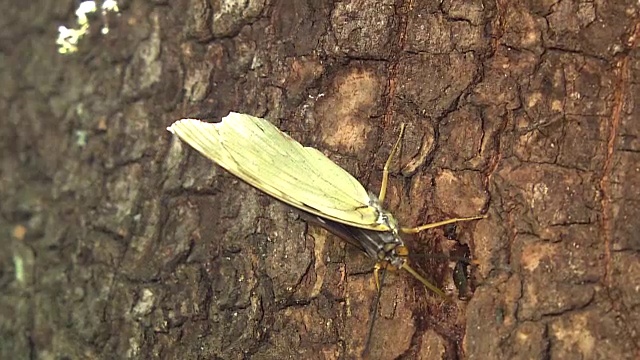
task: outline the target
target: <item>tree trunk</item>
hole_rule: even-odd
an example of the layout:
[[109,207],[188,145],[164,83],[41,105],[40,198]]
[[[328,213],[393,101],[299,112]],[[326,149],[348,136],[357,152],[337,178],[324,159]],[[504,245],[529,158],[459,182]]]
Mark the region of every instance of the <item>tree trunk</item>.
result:
[[[635,108],[640,30],[638,2],[464,1],[224,1],[126,1],[118,11],[88,16],[89,27],[74,53],[58,54],[55,45],[57,27],[76,23],[72,1],[11,1],[3,7],[0,84],[1,131],[0,228],[0,359],[114,358],[211,359],[361,359],[368,335],[372,359],[614,359],[640,357],[640,202],[640,111]],[[413,267],[457,298],[459,284],[461,299],[450,303],[430,293],[406,272],[391,272],[386,276],[378,308],[374,308],[377,291],[371,275],[374,261],[331,234],[301,220],[295,212],[246,185],[172,137],[165,127],[184,117],[217,121],[231,110],[264,117],[302,143],[320,149],[376,194],[380,188],[382,169],[402,123],[407,125],[402,152],[394,161],[386,204],[405,227],[487,212],[489,218],[406,237]],[[475,260],[468,277],[451,278],[455,263],[446,258],[461,251]]]

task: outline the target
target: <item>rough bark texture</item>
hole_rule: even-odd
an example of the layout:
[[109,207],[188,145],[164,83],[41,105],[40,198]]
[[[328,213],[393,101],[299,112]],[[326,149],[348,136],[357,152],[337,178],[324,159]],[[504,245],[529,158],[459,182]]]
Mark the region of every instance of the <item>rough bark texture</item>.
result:
[[[372,359],[631,359],[640,357],[640,109],[635,107],[640,63],[637,44],[640,36],[639,8],[636,1],[341,1],[218,0],[130,1],[121,4],[121,16],[108,16],[111,32],[104,36],[95,30],[81,41],[79,53],[58,56],[54,43],[57,26],[73,19],[73,1],[13,1],[2,6],[0,45],[0,197],[0,359],[156,358],[173,359],[355,359],[361,356],[376,291],[371,276],[372,261],[327,233],[305,224],[290,210],[230,176],[172,138],[164,127],[183,116],[217,120],[232,109],[267,118],[305,144],[321,149],[377,192],[381,170],[401,123],[408,124],[403,153],[394,164],[388,206],[407,225],[488,211],[489,219],[458,225],[458,241],[467,245],[479,265],[471,270],[471,300],[446,303],[428,293],[405,272],[388,275],[372,335]],[[406,239],[413,252],[413,265],[445,289],[453,286],[448,262],[423,256],[429,252],[446,253],[455,245],[439,229]]]

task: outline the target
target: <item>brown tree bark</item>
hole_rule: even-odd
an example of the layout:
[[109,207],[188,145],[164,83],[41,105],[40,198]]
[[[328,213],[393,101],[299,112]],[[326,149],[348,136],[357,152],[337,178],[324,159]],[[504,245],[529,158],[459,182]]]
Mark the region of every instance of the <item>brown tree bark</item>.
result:
[[[636,108],[640,9],[635,1],[441,1],[183,1],[123,2],[119,15],[94,16],[76,54],[58,55],[54,42],[58,25],[73,22],[73,2],[10,1],[3,6],[0,65],[0,160],[0,358],[333,359],[360,359],[372,314],[377,317],[370,352],[374,359],[632,359],[640,357],[640,167],[640,110]],[[216,121],[232,110],[265,117],[306,145],[320,149],[377,193],[383,166],[401,123],[408,124],[402,153],[394,164],[387,205],[406,226],[488,211],[488,219],[459,225],[453,242],[440,229],[405,238],[412,251],[412,265],[453,294],[452,264],[427,254],[452,254],[453,248],[467,245],[478,266],[471,267],[469,299],[448,303],[432,295],[406,273],[397,272],[387,275],[378,310],[371,312],[377,291],[371,277],[372,261],[326,232],[303,222],[293,211],[242,183],[174,139],[164,128],[184,116]],[[109,23],[110,33],[99,34],[102,23]]]

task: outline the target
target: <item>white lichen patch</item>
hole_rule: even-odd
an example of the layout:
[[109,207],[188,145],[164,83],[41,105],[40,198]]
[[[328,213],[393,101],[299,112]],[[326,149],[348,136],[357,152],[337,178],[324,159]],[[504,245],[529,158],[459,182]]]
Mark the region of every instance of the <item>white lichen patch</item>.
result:
[[155,297],[154,293],[149,289],[144,289],[142,293],[141,297],[137,303],[133,306],[132,312],[134,316],[143,316],[148,315],[152,311],[154,303]]
[[[95,1],[82,1],[75,10],[77,27],[69,28],[65,26],[58,26],[58,38],[56,39],[56,43],[59,47],[58,52],[62,54],[67,54],[76,52],[78,49],[78,44],[80,39],[89,32],[90,26],[89,15],[98,11],[98,9]],[[106,0],[102,2],[101,11],[102,17],[106,17],[108,12],[119,12],[117,1],[113,0]],[[106,20],[101,30],[101,34],[106,34],[110,31]]]

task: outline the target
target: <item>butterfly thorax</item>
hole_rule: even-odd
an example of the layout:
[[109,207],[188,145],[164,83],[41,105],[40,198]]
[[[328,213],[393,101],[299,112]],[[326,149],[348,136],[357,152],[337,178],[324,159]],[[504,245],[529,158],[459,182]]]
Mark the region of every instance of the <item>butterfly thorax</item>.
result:
[[369,205],[375,208],[378,212],[378,223],[387,226],[389,231],[380,232],[379,236],[372,237],[373,240],[366,249],[368,254],[372,257],[377,260],[379,264],[385,267],[389,265],[398,269],[402,267],[407,260],[408,254],[408,250],[400,236],[399,226],[397,221],[389,211],[383,209],[378,199],[375,195],[370,193],[370,201]]

